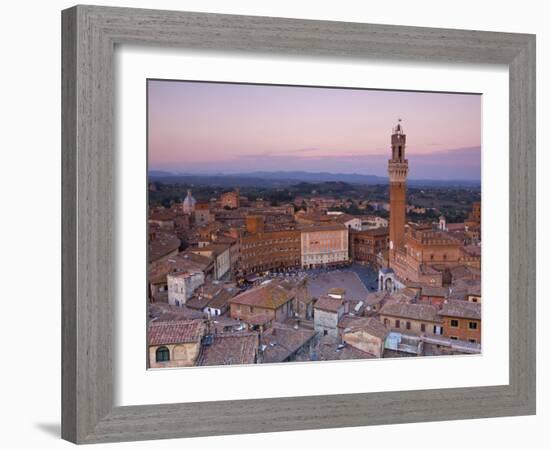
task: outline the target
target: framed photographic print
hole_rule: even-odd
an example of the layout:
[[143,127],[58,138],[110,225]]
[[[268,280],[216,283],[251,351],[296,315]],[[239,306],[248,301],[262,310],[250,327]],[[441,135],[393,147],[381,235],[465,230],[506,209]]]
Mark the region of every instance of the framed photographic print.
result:
[[80,443],[200,436],[530,414],[535,412],[535,40],[531,35],[87,6],[63,10],[63,438]]

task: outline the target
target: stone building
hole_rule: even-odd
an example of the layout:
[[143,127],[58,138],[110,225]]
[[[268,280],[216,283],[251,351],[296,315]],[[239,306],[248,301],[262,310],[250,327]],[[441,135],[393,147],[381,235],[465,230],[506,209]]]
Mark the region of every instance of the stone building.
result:
[[439,313],[443,320],[443,335],[452,339],[466,341],[473,343],[481,343],[481,304],[477,302],[458,300],[448,300],[442,307]]
[[409,334],[418,334],[443,335],[443,321],[438,312],[438,308],[433,305],[414,303],[399,302],[397,303],[387,303],[380,309],[379,316],[381,322],[388,328],[393,331]]
[[183,306],[192,295],[197,288],[204,284],[205,278],[204,272],[197,270],[193,271],[186,271],[167,275],[168,297],[168,303],[175,306]]
[[481,269],[481,245],[469,245],[461,248],[460,264],[478,269]]
[[462,243],[449,233],[434,229],[429,225],[420,225],[409,223],[406,229],[405,238],[405,246],[394,252],[390,264],[395,273],[397,279],[402,288],[409,281],[442,287],[445,283],[445,274],[446,270],[460,264],[462,253]]
[[260,285],[246,291],[230,299],[230,316],[234,319],[240,320],[246,323],[252,328],[266,328],[276,321],[281,322],[293,317],[294,313],[294,292],[280,285],[280,282],[275,280],[268,280]]
[[193,320],[154,321],[149,324],[148,331],[148,353],[149,367],[154,368],[179,367],[185,367],[195,365],[200,349],[202,339],[205,333],[205,327],[204,320]]
[[377,268],[379,259],[378,255],[386,251],[389,245],[389,231],[387,227],[380,227],[376,228],[372,228],[360,231],[350,231],[351,251],[351,258],[356,262],[363,264],[367,264]]
[[169,274],[179,273],[189,271],[199,271],[204,273],[205,278],[209,276],[213,272],[214,264],[213,260],[209,257],[198,255],[188,252],[183,252],[173,256],[168,257],[149,266],[148,271],[149,297],[152,302],[161,302],[168,303],[168,282],[167,278]]
[[383,227],[386,228],[389,226],[389,222],[387,219],[377,216],[369,215],[361,217],[361,229],[364,230]]
[[238,263],[240,255],[240,246],[238,237],[233,236],[228,234],[216,233],[213,237],[213,243],[218,244],[224,244],[229,246],[229,259],[230,269],[233,274],[238,267]]
[[150,214],[148,222],[151,224],[158,226],[159,229],[163,231],[173,231],[175,227],[176,214],[170,210],[166,209],[167,210],[161,210],[153,212]]
[[350,230],[361,231],[362,227],[362,220],[360,217],[356,217],[345,213],[339,213],[329,212],[326,214],[330,217],[333,217],[332,221],[338,223],[342,224]]
[[383,290],[389,287],[393,290],[404,287],[409,282],[417,282],[440,287],[451,281],[448,270],[459,264],[462,256],[462,243],[460,239],[446,230],[448,226],[444,220],[434,228],[431,224],[422,225],[410,223],[406,224],[406,183],[408,171],[408,161],[405,157],[405,150],[406,136],[403,132],[402,126],[399,122],[391,135],[392,157],[388,163],[388,170],[390,181],[390,218],[389,241],[389,267],[379,273],[379,285]]
[[344,299],[340,296],[331,296],[327,295],[319,298],[314,305],[314,328],[316,332],[323,336],[330,336],[334,338],[338,338],[338,323],[344,313]]
[[304,225],[300,226],[301,253],[301,264],[303,268],[312,268],[334,266],[349,262],[349,253],[348,242],[349,230],[345,225],[334,223],[335,224],[312,225]]
[[310,294],[308,287],[309,279],[305,274],[299,277],[288,278],[278,281],[281,286],[290,291],[291,291],[294,297],[294,302],[293,309],[294,317],[301,320],[309,321],[313,319],[313,305],[314,299]]
[[240,236],[240,257],[239,268],[243,275],[270,270],[281,269],[295,268],[300,266],[300,232],[292,229],[286,229],[266,231],[261,216],[255,216],[251,217],[247,217],[247,231]]
[[342,338],[343,342],[350,345],[355,348],[380,358],[384,353],[385,340],[389,333],[389,329],[384,326],[380,321],[374,318],[356,317],[354,320],[350,321],[347,327],[343,329]]
[[221,280],[226,274],[231,273],[230,245],[222,243],[213,242],[205,246],[191,250],[193,253],[208,257],[214,260],[214,271],[213,275],[215,280]]
[[194,219],[195,225],[199,227],[207,225],[215,220],[215,215],[211,212],[209,203],[196,203],[194,210]]
[[238,188],[234,191],[228,192],[222,194],[220,198],[220,205],[222,208],[237,209],[240,207],[240,192]]

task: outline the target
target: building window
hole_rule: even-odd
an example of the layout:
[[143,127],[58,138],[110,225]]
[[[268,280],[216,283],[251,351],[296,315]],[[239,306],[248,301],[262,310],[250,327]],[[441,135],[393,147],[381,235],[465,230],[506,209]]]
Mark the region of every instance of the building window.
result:
[[423,322],[420,326],[420,330],[421,332],[425,332],[426,330],[426,326]]
[[328,330],[323,330],[323,336],[327,336],[328,334]]
[[458,337],[456,336],[450,336],[450,339],[453,340],[458,340]]
[[451,319],[450,324],[451,327],[454,328],[458,328],[459,324],[459,321],[456,319]]
[[473,344],[477,343],[477,340],[475,339],[469,339],[470,344],[471,343],[475,343]]
[[469,322],[469,329],[473,330],[477,330],[477,322]]
[[163,346],[156,349],[156,362],[162,362],[169,361],[170,359],[169,349],[167,347]]
[[406,329],[409,330],[411,329],[411,322],[407,321],[406,324]]
[[400,328],[400,320],[396,320],[395,322],[395,326],[396,328]]

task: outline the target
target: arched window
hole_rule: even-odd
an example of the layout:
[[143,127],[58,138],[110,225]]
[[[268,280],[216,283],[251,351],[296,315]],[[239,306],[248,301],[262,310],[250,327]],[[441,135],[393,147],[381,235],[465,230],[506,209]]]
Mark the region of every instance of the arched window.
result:
[[167,347],[163,346],[156,349],[156,362],[160,362],[169,361],[170,359],[170,355],[169,350]]

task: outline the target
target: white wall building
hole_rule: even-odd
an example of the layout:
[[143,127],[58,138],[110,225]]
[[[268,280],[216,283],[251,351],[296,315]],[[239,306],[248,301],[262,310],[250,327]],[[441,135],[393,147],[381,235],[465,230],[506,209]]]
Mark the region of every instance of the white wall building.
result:
[[214,280],[221,280],[231,269],[230,245],[228,244],[214,242],[191,251],[194,253],[209,257],[214,260]]
[[336,264],[349,261],[349,252],[348,248],[349,236],[349,229],[344,225],[336,224],[334,225],[325,225],[304,227],[301,231],[301,263],[303,268],[310,268],[319,267]]
[[338,323],[344,312],[344,302],[342,298],[335,298],[328,296],[324,296],[319,298],[314,305],[314,328],[317,333],[324,336],[330,336],[336,338],[338,337]]
[[389,223],[387,219],[377,216],[367,216],[362,219],[361,230],[359,231],[361,231],[383,227],[388,227]]

